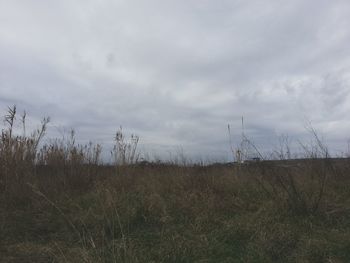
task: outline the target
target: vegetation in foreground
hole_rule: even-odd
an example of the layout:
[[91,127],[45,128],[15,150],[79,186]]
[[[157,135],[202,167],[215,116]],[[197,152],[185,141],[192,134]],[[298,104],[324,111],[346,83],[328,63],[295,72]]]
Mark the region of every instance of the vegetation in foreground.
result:
[[[45,132],[47,119],[43,120],[42,127],[29,136],[12,134],[16,112],[14,107],[5,118],[9,127],[2,131],[0,145],[0,261],[5,262],[350,262],[350,161],[330,159],[326,150],[319,141],[311,148],[312,157],[325,157],[308,159],[301,161],[264,161],[247,165],[182,166],[169,164],[137,164],[110,166],[101,165],[99,158],[101,150],[98,145],[76,146],[73,136],[70,140],[59,140],[40,146],[40,141]],[[115,153],[117,159],[132,161],[136,154],[120,133]],[[25,124],[25,114],[21,121]]]

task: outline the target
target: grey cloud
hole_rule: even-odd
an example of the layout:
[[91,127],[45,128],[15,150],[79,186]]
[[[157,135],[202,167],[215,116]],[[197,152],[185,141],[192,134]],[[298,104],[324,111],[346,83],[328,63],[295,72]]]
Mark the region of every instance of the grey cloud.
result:
[[287,2],[269,1],[163,1],[159,0],[145,1],[70,1],[66,0],[53,3],[33,1],[0,2],[1,29],[0,33],[0,108],[5,109],[8,104],[16,103],[34,114],[36,119],[43,115],[50,115],[53,120],[53,136],[57,133],[55,126],[74,127],[81,140],[96,139],[110,146],[116,129],[122,124],[126,131],[140,134],[144,149],[165,154],[172,147],[182,146],[184,151],[192,155],[219,156],[228,156],[229,150],[226,126],[230,123],[234,132],[234,144],[239,141],[241,115],[245,116],[247,134],[255,139],[258,145],[265,149],[282,132],[298,139],[304,137],[303,119],[310,119],[319,130],[327,134],[327,139],[339,149],[339,141],[347,141],[349,125],[347,114],[350,106],[349,87],[350,52],[348,51],[350,14],[350,4],[346,0],[326,1],[305,1],[299,0]]

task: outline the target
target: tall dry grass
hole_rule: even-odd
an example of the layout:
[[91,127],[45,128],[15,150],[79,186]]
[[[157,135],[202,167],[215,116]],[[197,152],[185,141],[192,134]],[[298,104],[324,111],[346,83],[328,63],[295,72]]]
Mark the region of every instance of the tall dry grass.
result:
[[[304,148],[307,159],[299,160],[289,159],[243,164],[238,167],[224,164],[208,165],[182,165],[158,163],[137,163],[137,136],[128,141],[119,129],[116,138],[116,167],[101,164],[101,147],[97,144],[79,145],[76,141],[74,131],[69,137],[46,142],[42,141],[49,119],[43,119],[41,126],[28,135],[24,124],[20,135],[15,135],[15,121],[25,124],[25,114],[16,119],[17,110],[12,106],[5,117],[6,126],[2,133],[0,149],[1,168],[0,173],[0,258],[2,262],[350,262],[350,191],[349,161],[345,159],[332,159],[317,136],[313,145]],[[286,152],[282,156],[291,156]]]

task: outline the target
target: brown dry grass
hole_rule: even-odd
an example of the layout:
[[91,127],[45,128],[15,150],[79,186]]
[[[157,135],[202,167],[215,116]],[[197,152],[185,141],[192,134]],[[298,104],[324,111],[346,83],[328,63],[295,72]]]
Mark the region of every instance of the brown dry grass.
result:
[[15,136],[12,130],[14,120],[11,116],[15,111],[9,111],[8,127],[2,132],[0,147],[0,256],[1,262],[350,262],[350,178],[349,173],[350,163],[347,159],[337,160],[328,158],[310,159],[295,161],[268,161],[238,166],[215,165],[211,166],[183,166],[167,164],[153,164],[110,166],[101,165],[99,158],[101,150],[100,146],[91,144],[82,146],[75,143],[74,134],[66,141],[53,141],[45,145],[38,146],[46,128],[47,118],[40,128],[30,136]]

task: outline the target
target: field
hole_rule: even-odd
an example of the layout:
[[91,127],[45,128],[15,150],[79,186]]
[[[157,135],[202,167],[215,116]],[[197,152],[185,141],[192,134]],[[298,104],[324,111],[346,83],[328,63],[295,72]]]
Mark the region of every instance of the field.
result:
[[[103,165],[99,160],[101,149],[96,145],[76,145],[73,140],[63,141],[58,140],[42,145],[38,144],[45,132],[47,120],[43,120],[42,127],[29,136],[13,134],[12,129],[14,112],[5,117],[9,127],[3,130],[0,145],[0,262],[335,262],[350,262],[350,159],[330,159],[319,142],[317,149],[313,148],[309,159],[296,160],[264,161],[246,164],[222,165],[186,165],[154,163]],[[131,157],[124,151],[124,157]]]

